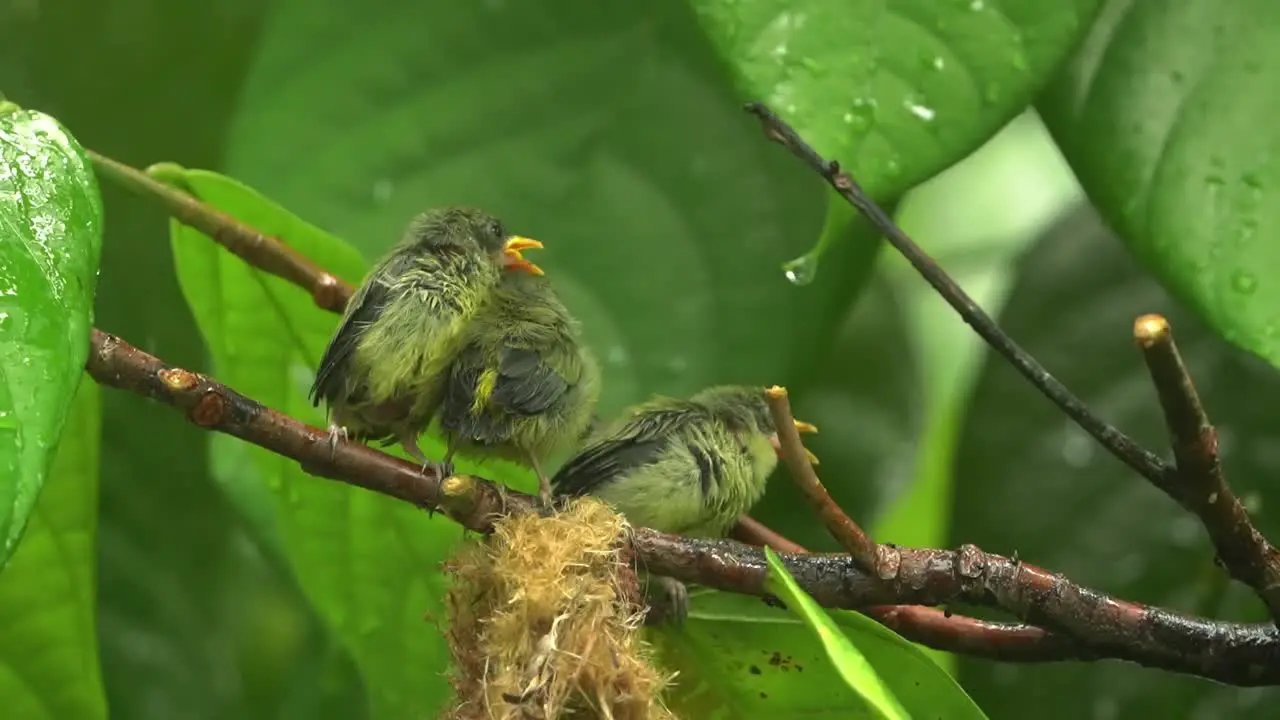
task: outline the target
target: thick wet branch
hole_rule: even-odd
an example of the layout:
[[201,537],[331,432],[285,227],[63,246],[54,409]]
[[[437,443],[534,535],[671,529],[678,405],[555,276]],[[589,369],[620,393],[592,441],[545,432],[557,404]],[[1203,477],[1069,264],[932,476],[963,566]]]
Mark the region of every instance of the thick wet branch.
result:
[[[1210,621],[1117,600],[1030,565],[965,546],[956,551],[890,548],[895,556],[893,575],[876,577],[864,572],[849,555],[801,554],[782,557],[803,588],[826,607],[860,609],[911,638],[942,649],[1013,661],[1120,659],[1240,685],[1280,684],[1280,634],[1275,627]],[[187,420],[205,429],[226,433],[295,460],[310,473],[390,496],[422,508],[442,511],[468,529],[485,532],[498,514],[532,510],[535,499],[483,479],[465,476],[442,479],[400,459],[354,443],[342,443],[331,452],[326,432],[281,414],[198,373],[173,367],[109,334],[94,330],[87,370],[99,383],[140,394],[177,408]],[[684,538],[637,527],[631,540],[637,559],[650,571],[725,591],[763,595],[767,571],[762,550],[730,540],[710,541]],[[1051,631],[964,619],[957,621],[931,609],[874,606],[938,605],[961,601],[1004,609],[1020,619]]]

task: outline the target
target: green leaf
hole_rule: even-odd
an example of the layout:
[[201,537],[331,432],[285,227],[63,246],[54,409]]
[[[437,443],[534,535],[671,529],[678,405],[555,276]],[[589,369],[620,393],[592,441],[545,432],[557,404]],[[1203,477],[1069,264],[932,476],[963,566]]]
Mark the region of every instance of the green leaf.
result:
[[1138,2],[1114,0],[1108,4],[1091,34],[1041,104],[1041,111],[1085,189],[1123,241],[1160,281],[1228,340],[1280,367],[1280,284],[1268,270],[1280,264],[1280,247],[1272,240],[1280,230],[1280,134],[1272,124],[1258,121],[1280,112],[1280,48],[1272,39],[1280,21],[1280,6],[1268,0],[1242,0],[1225,4],[1206,0]]
[[905,2],[862,0],[840,3],[818,0],[742,3],[735,0],[690,0],[697,16],[720,56],[732,67],[742,93],[764,102],[792,124],[824,156],[838,159],[871,195],[883,200],[893,199],[976,149],[1029,104],[1088,29],[1101,0],[1014,0],[994,1],[916,0]]
[[[699,589],[693,595],[690,615],[683,628],[656,630],[650,634],[664,663],[682,668],[671,695],[672,708],[683,717],[714,718],[763,717],[767,716],[842,719],[879,716],[844,680],[813,633],[803,630],[803,621],[790,612],[765,605],[759,598]],[[910,717],[955,719],[986,718],[958,684],[919,648],[862,615],[846,611],[830,611],[830,617],[861,652]]]
[[[951,543],[972,542],[989,551],[1012,555],[1120,598],[1218,619],[1265,621],[1265,609],[1246,588],[1226,581],[1199,521],[1106,452],[998,358],[989,358],[980,376],[956,453]],[[1148,277],[1092,211],[1082,206],[1030,249],[1016,268],[1016,282],[999,319],[1001,326],[1092,408],[1145,446],[1163,451],[1169,446],[1161,412],[1146,369],[1130,335],[1133,320],[1141,313],[1158,312],[1169,317],[1186,362],[1217,429],[1225,472],[1266,536],[1280,537],[1280,458],[1274,440],[1280,433],[1280,377],[1265,363],[1226,344]],[[1030,665],[961,658],[960,680],[992,717],[1023,717],[1033,704],[1040,720],[1065,720],[1086,717],[1143,718],[1266,718],[1274,715],[1280,689],[1238,688],[1114,661]]]
[[[788,383],[796,349],[828,336],[858,283],[826,283],[799,290],[786,282],[778,265],[808,245],[821,228],[827,194],[810,174],[766,142],[742,111],[685,5],[674,0],[603,5],[589,0],[569,0],[551,16],[541,5],[522,3],[428,3],[377,6],[346,0],[317,18],[311,3],[279,1],[244,94],[227,170],[317,224],[353,241],[370,258],[389,246],[412,215],[430,206],[465,202],[489,208],[516,230],[547,243],[537,258],[584,326],[588,341],[601,357],[606,377],[599,412],[605,416],[654,393],[682,395],[719,382]],[[839,278],[857,277],[866,261],[841,269]],[[298,63],[325,46],[322,62]]]
[[877,717],[903,719],[910,717],[867,660],[820,605],[801,589],[773,551],[765,547],[765,556],[770,570],[765,583],[766,589],[781,599],[795,613],[801,617],[818,638],[827,656],[845,683],[857,693],[871,709],[875,709]]
[[[447,646],[426,613],[443,619],[443,587],[438,565],[463,537],[460,528],[442,516],[432,517],[406,504],[353,487],[307,475],[296,462],[257,448],[248,448],[269,501],[242,486],[237,492],[242,501],[269,503],[275,534],[305,593],[353,657],[369,691],[374,717],[417,717],[437,711],[450,695],[443,673],[448,661]],[[170,227],[179,280],[212,355],[218,380],[275,409],[313,425],[324,426],[323,410],[312,406],[306,396],[317,362],[339,318],[314,306],[308,293],[276,277],[258,271],[196,231],[175,222]],[[347,281],[359,282],[366,265],[357,252],[339,239],[302,220],[241,183],[212,172],[165,166],[156,174],[184,188],[203,201],[284,242]],[[485,465],[485,476],[511,481],[497,464]],[[437,457],[444,448],[433,438],[423,449]],[[474,466],[458,463],[463,472],[475,472]]]
[[86,377],[72,398],[53,463],[23,539],[0,578],[0,648],[0,697],[4,697],[4,716],[31,720],[65,718],[91,720],[108,717],[98,659],[95,576],[100,416],[99,388]]
[[102,207],[96,180],[80,145],[52,117],[0,101],[0,422],[0,569],[12,554],[36,503],[87,358],[103,226]]

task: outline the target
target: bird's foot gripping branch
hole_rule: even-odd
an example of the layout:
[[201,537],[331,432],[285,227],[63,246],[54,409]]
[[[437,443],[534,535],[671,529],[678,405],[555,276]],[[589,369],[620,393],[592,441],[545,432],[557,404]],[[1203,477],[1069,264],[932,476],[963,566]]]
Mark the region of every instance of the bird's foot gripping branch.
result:
[[[1118,600],[1035,566],[968,546],[955,550],[904,548],[878,544],[830,499],[804,452],[783,389],[769,392],[770,409],[788,471],[847,554],[814,556],[744,516],[733,535],[775,548],[800,586],[824,607],[856,609],[912,640],[940,649],[1009,662],[1118,659],[1241,685],[1280,684],[1280,636],[1273,624],[1250,625],[1197,618]],[[1147,317],[1134,329],[1166,411],[1177,463],[1173,467],[1097,417],[1012,340],[833,163],[825,162],[789,127],[761,105],[751,105],[770,137],[788,147],[869,219],[976,331],[1047,397],[1117,457],[1199,517],[1229,574],[1253,589],[1276,617],[1280,617],[1280,562],[1226,482],[1217,459],[1213,433],[1175,349],[1166,323]],[[534,498],[474,476],[447,477],[356,443],[341,442],[331,451],[326,430],[293,419],[200,374],[172,366],[107,333],[95,330],[87,369],[98,382],[160,400],[200,427],[232,435],[298,462],[311,474],[364,488],[422,508],[443,512],[468,530],[491,532],[495,518],[522,514],[534,508]],[[305,289],[320,308],[342,313],[353,288],[293,248],[141,172],[97,155],[93,157],[99,173],[163,204],[175,219],[200,231],[256,267]],[[624,555],[649,572],[728,592],[766,596],[769,571],[762,549],[732,540],[697,540],[634,527]],[[983,621],[934,609],[956,601],[997,608],[1017,619],[1013,624]]]

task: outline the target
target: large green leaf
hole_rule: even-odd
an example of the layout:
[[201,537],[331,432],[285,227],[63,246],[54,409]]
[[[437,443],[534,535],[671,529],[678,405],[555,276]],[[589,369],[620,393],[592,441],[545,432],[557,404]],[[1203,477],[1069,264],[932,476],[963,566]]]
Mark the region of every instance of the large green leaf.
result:
[[686,9],[674,0],[604,5],[584,0],[549,7],[525,3],[334,4],[320,17],[309,2],[280,1],[244,95],[229,157],[229,171],[310,220],[354,242],[369,258],[384,250],[412,215],[428,206],[463,202],[487,207],[507,220],[510,227],[547,243],[537,258],[583,323],[588,340],[601,356],[606,375],[600,411],[605,416],[656,391],[681,395],[715,382],[786,382],[796,350],[829,335],[857,284],[835,282],[863,272],[866,262],[850,262],[833,281],[797,291],[777,268],[818,235],[828,194],[790,158],[767,144],[736,101]]
[[1269,270],[1280,264],[1280,129],[1259,119],[1273,117],[1280,111],[1280,46],[1273,41],[1280,24],[1280,6],[1269,0],[1242,0],[1222,4],[1211,0],[1111,1],[1085,44],[1040,105],[1042,112],[1089,195],[1126,244],[1163,283],[1233,343],[1280,366],[1280,284]]
[[[694,590],[689,618],[681,629],[655,629],[652,637],[663,661],[682,669],[671,695],[672,706],[683,717],[712,718],[799,717],[821,719],[872,717],[861,698],[846,684],[811,631],[793,613],[766,605],[757,598],[706,590]],[[912,718],[981,719],[985,715],[946,672],[918,647],[862,615],[846,611],[828,613],[845,637],[852,642]]]
[[[733,69],[742,93],[763,101],[791,123],[822,154],[839,160],[875,198],[892,199],[977,149],[1026,106],[1090,27],[1101,0],[906,1],[852,0],[848,2],[773,0],[745,4],[736,0],[690,0],[714,47]],[[815,255],[802,267],[815,268]]]
[[[1266,611],[1247,589],[1228,583],[1197,520],[1106,452],[997,358],[989,358],[979,381],[956,456],[952,543],[973,542],[993,552],[1012,554],[1119,597],[1216,618],[1262,621]],[[1224,466],[1233,487],[1257,513],[1259,528],[1271,538],[1280,537],[1280,486],[1273,480],[1280,471],[1274,438],[1280,433],[1280,419],[1272,410],[1280,401],[1280,379],[1268,365],[1223,343],[1141,271],[1092,211],[1082,210],[1067,218],[1029,252],[1017,268],[1017,280],[1000,319],[1001,325],[1102,416],[1165,455],[1168,444],[1160,409],[1142,360],[1130,335],[1134,317],[1146,312],[1165,312],[1219,434]],[[1280,690],[1236,689],[1180,675],[1113,662],[1021,665],[962,659],[960,679],[992,717],[1022,717],[1033,704],[1042,720],[1088,717],[1271,718]]]
[[[437,710],[449,697],[444,675],[448,656],[443,638],[425,614],[443,618],[443,583],[438,565],[463,537],[460,528],[440,515],[434,518],[406,504],[356,488],[309,476],[293,461],[253,447],[249,452],[269,498],[272,533],[278,538],[306,595],[352,654],[365,681],[375,717],[419,717]],[[314,306],[308,293],[276,277],[261,273],[190,227],[173,222],[172,243],[180,283],[214,358],[214,373],[223,382],[273,408],[314,425],[324,426],[324,410],[313,407],[306,396],[318,360],[339,318]],[[198,198],[283,241],[342,278],[358,283],[366,267],[358,253],[339,239],[303,221],[246,186],[215,173],[168,166],[156,174],[190,191]],[[529,473],[512,474],[511,466],[492,463],[484,467],[485,474],[530,489]],[[423,449],[438,457],[443,446],[433,438]],[[237,491],[243,503],[259,502],[243,486]],[[474,472],[477,468],[459,461],[460,470]]]
[[103,230],[102,207],[96,180],[80,145],[54,118],[0,100],[0,539],[0,569],[13,552],[37,500],[86,360]]
[[[320,676],[308,667],[329,662],[325,634],[285,575],[272,567],[261,573],[261,548],[238,527],[234,513],[207,475],[207,434],[176,418],[172,412],[127,393],[109,390],[101,397],[104,411],[97,585],[99,642],[109,707],[115,718],[210,720],[225,718],[354,718],[347,695],[360,699],[354,674]],[[99,2],[11,6],[0,23],[0,90],[23,105],[52,112],[88,147],[139,166],[170,156],[198,165],[218,162],[227,124],[265,5],[254,0],[228,0],[216,3],[176,3],[165,0],[103,0]],[[107,214],[95,323],[182,367],[203,368],[204,348],[172,272],[165,213],[155,204],[106,182],[101,189]],[[303,642],[281,645],[282,628],[296,626],[299,617],[309,629]],[[264,613],[273,624],[272,633],[248,632]],[[289,618],[278,603],[281,583],[288,594]],[[338,694],[327,688],[348,683]]]
[[86,377],[75,394],[48,477],[24,537],[0,579],[0,652],[0,697],[4,697],[4,716],[31,720],[69,718],[92,720],[108,717],[98,658],[95,573],[100,417],[99,388]]

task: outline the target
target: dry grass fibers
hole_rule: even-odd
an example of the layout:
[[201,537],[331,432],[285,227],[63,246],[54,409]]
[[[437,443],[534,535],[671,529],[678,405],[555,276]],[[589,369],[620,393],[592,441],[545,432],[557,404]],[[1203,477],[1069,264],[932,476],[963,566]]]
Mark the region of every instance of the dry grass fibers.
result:
[[447,718],[516,720],[565,718],[635,720],[674,719],[660,697],[670,678],[652,664],[650,647],[639,638],[643,616],[638,604],[634,573],[628,568],[618,544],[627,527],[623,518],[597,499],[581,498],[550,518],[529,512],[501,519],[488,539],[467,544],[446,566],[451,586],[446,600],[451,621],[447,635],[456,666],[452,679],[458,698]]

